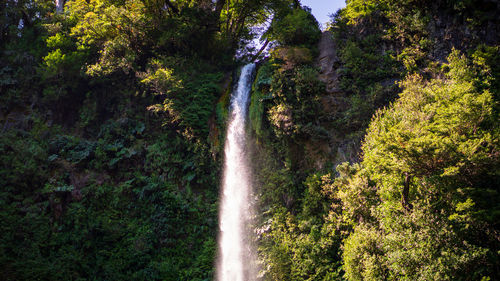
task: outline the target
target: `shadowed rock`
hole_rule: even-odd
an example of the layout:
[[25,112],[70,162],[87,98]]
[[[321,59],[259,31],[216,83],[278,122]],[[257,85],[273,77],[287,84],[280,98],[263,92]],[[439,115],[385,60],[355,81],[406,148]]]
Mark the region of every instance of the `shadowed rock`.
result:
[[332,33],[328,31],[322,32],[322,35],[319,44],[319,54],[317,64],[320,69],[320,74],[319,79],[326,84],[326,91],[330,94],[335,93],[341,91],[338,87],[338,80],[339,76],[337,70],[340,65],[340,61],[337,55]]

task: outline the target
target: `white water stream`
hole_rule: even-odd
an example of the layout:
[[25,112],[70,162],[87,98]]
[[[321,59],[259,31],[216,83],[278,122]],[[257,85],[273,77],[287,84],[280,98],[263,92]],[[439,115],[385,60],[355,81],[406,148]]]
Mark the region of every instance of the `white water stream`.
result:
[[245,130],[246,118],[252,81],[252,74],[255,68],[255,64],[248,64],[242,68],[236,91],[232,94],[230,113],[225,145],[225,157],[221,205],[219,213],[219,255],[217,267],[217,281],[242,281],[251,280],[251,276],[253,262],[247,235],[246,227],[250,217],[249,201],[251,189],[250,168],[248,164],[246,131]]

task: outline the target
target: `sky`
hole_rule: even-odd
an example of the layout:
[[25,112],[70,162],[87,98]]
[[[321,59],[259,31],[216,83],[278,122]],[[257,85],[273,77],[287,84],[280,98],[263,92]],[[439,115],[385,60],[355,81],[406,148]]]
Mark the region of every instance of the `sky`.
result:
[[339,9],[345,7],[345,0],[300,0],[301,4],[309,7],[312,9],[312,13],[321,24],[325,27],[325,23],[329,21],[330,19],[328,15],[333,14]]

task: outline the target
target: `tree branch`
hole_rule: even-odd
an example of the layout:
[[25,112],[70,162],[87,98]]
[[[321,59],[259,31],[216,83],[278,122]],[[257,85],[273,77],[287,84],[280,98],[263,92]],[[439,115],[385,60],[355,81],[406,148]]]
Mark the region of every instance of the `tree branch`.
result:
[[215,13],[218,18],[219,20],[220,18],[220,16],[225,4],[226,4],[226,0],[219,0],[216,2],[216,6]]
[[265,49],[268,45],[269,43],[269,39],[266,39],[265,43],[263,45],[257,53],[252,57],[251,61],[255,61]]

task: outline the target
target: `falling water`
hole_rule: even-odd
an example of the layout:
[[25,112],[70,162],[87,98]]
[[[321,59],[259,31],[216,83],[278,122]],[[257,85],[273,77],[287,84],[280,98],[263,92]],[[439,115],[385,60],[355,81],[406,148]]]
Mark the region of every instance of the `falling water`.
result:
[[56,8],[56,13],[60,13],[63,12],[64,6],[64,0],[55,0]]
[[250,280],[251,266],[252,262],[245,230],[246,224],[249,220],[249,199],[251,190],[250,177],[250,170],[247,157],[247,144],[245,126],[249,97],[252,81],[252,75],[255,65],[250,63],[242,68],[237,87],[231,98],[231,113],[227,130],[225,148],[225,159],[222,197],[219,218],[220,223],[219,246],[219,258],[217,268],[217,281],[239,281]]

